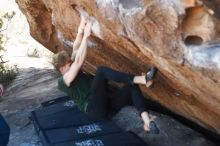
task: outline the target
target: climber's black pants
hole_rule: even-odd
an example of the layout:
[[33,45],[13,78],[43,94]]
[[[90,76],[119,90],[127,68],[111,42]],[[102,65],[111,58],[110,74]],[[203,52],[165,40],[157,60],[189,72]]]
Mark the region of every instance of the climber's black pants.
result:
[[[133,84],[133,80],[134,76],[129,74],[116,71],[106,67],[99,67],[97,70],[90,92],[89,97],[89,101],[87,109],[88,114],[94,117],[99,118],[106,118],[111,110],[115,112],[119,111],[123,106],[130,105],[134,105],[139,112],[141,113],[146,110],[145,107],[144,101],[144,97],[141,92],[138,86],[138,85]],[[110,91],[109,88],[108,81],[111,81],[109,80],[122,83],[126,84],[125,85],[125,86],[121,88]]]
[[10,129],[8,125],[0,113],[0,146],[6,146],[8,143],[9,139]]

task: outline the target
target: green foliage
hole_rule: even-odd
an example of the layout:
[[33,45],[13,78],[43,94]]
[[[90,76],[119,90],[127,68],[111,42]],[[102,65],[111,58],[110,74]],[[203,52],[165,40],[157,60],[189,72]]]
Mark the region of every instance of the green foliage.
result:
[[0,30],[2,28],[3,24],[3,20],[1,18],[0,20]]
[[5,65],[2,63],[0,63],[0,83],[5,84],[3,85],[8,85],[17,75],[18,74],[18,70],[17,66],[9,66]]
[[[2,47],[3,41],[3,36],[4,35],[0,34],[0,51],[4,50],[3,49],[3,45]],[[0,29],[1,29],[3,25],[3,21],[0,17]]]
[[[3,56],[4,55],[0,56],[0,83],[5,84],[3,85],[8,85],[16,76],[18,74],[18,70],[17,66],[11,66],[5,65],[5,61],[3,60]],[[3,45],[3,36],[4,35],[0,34],[0,52],[4,51],[4,49],[2,43]],[[14,16],[6,15],[2,17],[9,19],[10,19]],[[3,25],[3,21],[0,17],[0,29],[1,29]]]
[[10,14],[7,12],[3,17],[9,20],[11,20],[14,16],[16,13],[14,11]]

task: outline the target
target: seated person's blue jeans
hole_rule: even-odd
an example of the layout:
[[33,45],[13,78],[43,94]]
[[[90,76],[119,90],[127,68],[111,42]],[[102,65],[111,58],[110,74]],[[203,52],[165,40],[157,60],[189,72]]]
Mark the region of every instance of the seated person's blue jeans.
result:
[[8,143],[9,139],[10,129],[8,125],[0,113],[0,146],[6,146]]

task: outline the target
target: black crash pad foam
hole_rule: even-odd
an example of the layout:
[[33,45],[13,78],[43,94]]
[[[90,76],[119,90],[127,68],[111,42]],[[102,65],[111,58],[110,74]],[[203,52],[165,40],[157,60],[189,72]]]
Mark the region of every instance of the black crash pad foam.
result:
[[148,146],[142,140],[133,133],[131,132],[122,132],[120,133],[111,134],[95,137],[91,138],[81,139],[76,141],[72,141],[61,143],[54,144],[54,146],[91,146],[89,145],[94,146]]
[[74,127],[63,128],[59,129],[54,129],[42,131],[40,134],[41,139],[42,139],[44,144],[47,145],[50,143],[55,143],[81,139],[84,138],[89,138],[97,136],[104,135],[108,134],[121,132],[121,130],[117,125],[110,121],[103,121],[99,122],[96,122],[85,125],[78,126]]
[[65,96],[61,97],[54,99],[41,103],[42,108],[43,107],[45,107],[55,104],[60,103],[71,100],[72,99],[68,96]]
[[76,126],[81,125],[88,124],[92,122],[100,121],[100,119],[95,119],[90,117],[86,114],[82,112],[75,106],[73,101],[71,100],[68,100],[64,101],[51,104],[50,105],[34,111],[32,111],[31,116],[34,126],[38,134],[40,130],[52,129],[57,128],[63,128],[72,126]]

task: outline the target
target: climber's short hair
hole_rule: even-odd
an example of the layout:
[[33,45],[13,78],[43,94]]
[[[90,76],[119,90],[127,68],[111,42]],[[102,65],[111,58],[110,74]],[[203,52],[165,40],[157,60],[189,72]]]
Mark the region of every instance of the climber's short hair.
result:
[[64,49],[63,51],[61,51],[54,55],[53,58],[52,63],[56,70],[59,71],[60,67],[61,67],[67,64],[68,63],[72,63],[71,57],[69,55]]

